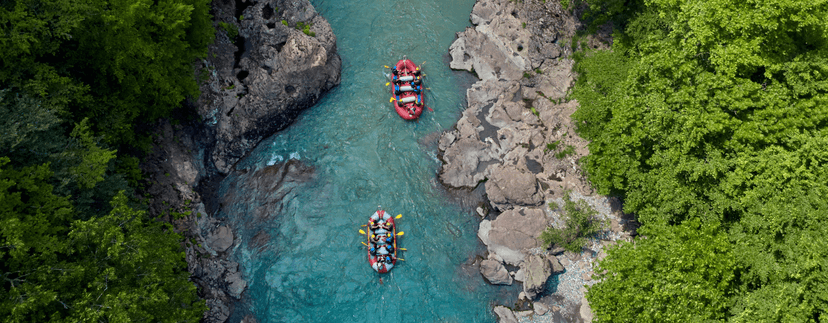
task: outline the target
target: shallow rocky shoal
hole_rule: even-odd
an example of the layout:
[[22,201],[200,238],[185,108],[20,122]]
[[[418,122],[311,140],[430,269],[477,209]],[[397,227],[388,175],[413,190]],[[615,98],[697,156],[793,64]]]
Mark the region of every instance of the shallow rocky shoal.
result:
[[[468,189],[483,185],[491,207],[490,214],[483,213],[478,235],[488,249],[489,257],[481,266],[481,273],[491,284],[505,284],[511,280],[502,277],[498,264],[518,267],[509,275],[524,285],[520,297],[535,310],[521,310],[521,300],[516,305],[496,306],[493,310],[501,322],[591,322],[592,315],[584,295],[587,287],[593,284],[592,275],[597,261],[606,255],[603,249],[619,240],[628,240],[637,226],[630,216],[622,213],[619,201],[615,198],[596,194],[581,169],[579,159],[588,154],[587,141],[578,136],[571,116],[578,108],[578,102],[567,100],[566,96],[575,79],[569,41],[582,24],[557,1],[541,1],[477,0],[470,16],[473,26],[460,33],[450,48],[451,68],[474,72],[479,79],[466,93],[468,105],[453,130],[443,133],[438,142],[444,163],[438,176],[441,182],[450,187]],[[537,238],[547,226],[559,228],[566,222],[561,209],[567,191],[573,201],[583,200],[599,212],[599,218],[610,224],[579,253],[565,252],[559,248],[549,250]],[[611,41],[605,32],[586,38],[590,47],[605,48]]]

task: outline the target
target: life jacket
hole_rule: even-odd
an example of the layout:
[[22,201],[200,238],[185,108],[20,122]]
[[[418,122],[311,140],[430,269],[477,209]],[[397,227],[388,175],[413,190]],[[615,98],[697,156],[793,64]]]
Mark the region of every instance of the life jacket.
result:
[[413,96],[409,96],[411,97],[407,97],[400,99],[398,99],[398,102],[402,103],[406,103],[413,102],[417,100],[417,97]]

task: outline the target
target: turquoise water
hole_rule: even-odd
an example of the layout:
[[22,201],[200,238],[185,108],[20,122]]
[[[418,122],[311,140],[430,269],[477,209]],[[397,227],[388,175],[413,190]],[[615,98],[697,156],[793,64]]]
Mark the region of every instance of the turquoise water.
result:
[[[262,322],[493,322],[492,301],[505,294],[504,289],[486,284],[475,267],[468,265],[482,249],[476,235],[478,220],[471,207],[461,207],[450,199],[435,177],[439,167],[435,142],[438,134],[454,125],[464,106],[463,78],[448,68],[447,51],[457,32],[469,25],[468,17],[474,1],[419,0],[415,1],[316,1],[311,2],[331,24],[338,39],[338,49],[343,61],[341,85],[325,96],[319,104],[303,112],[295,124],[263,142],[238,168],[258,169],[293,158],[315,169],[311,181],[295,185],[280,206],[280,211],[264,223],[253,223],[247,210],[226,210],[224,215],[238,232],[243,242],[232,252],[249,284],[231,320],[236,321],[251,313]],[[379,276],[369,267],[358,230],[379,205],[394,215],[402,214],[397,227],[406,234],[400,240],[400,246],[407,248],[397,266],[379,282]],[[388,70],[382,67],[394,63],[405,55],[418,64],[425,62],[426,103],[433,111],[426,110],[417,122],[407,122],[398,117],[389,102],[390,90],[385,86]],[[261,230],[271,238],[261,248],[251,248],[250,238]],[[235,179],[231,176],[224,180],[219,194],[225,194]]]

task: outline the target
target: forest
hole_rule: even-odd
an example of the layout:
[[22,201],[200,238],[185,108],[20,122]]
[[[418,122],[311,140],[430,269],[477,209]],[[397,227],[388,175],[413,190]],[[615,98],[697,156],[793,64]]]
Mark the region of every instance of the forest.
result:
[[764,1],[724,0],[698,1],[649,0],[588,0],[569,4],[584,6],[583,17],[591,23],[592,32],[605,22],[615,26],[610,50],[591,50],[585,46],[577,55],[578,78],[570,96],[581,104],[574,116],[582,136],[590,141],[590,154],[581,161],[598,192],[618,196],[624,201],[624,211],[633,214],[642,225],[635,240],[615,246],[595,271],[601,282],[591,287],[587,295],[597,322],[681,322],[720,321],[743,322],[828,322],[828,128],[828,1],[768,0]]
[[145,204],[134,197],[143,179],[137,162],[150,148],[149,126],[159,118],[168,116],[181,106],[185,97],[199,93],[191,63],[207,54],[207,46],[215,38],[207,0],[0,0],[0,160],[0,316],[7,322],[106,322],[175,322],[200,320],[206,308],[189,277],[180,235],[168,224],[149,217]]

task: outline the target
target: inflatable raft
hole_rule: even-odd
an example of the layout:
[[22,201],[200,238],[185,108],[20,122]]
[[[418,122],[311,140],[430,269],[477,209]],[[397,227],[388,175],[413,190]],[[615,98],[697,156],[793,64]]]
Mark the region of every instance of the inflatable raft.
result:
[[[366,236],[368,243],[368,257],[369,263],[374,270],[380,274],[389,272],[395,266],[397,259],[397,231],[396,224],[392,216],[383,210],[377,210],[369,219],[367,227]],[[376,230],[371,228],[376,226]]]
[[391,100],[397,113],[405,120],[412,120],[416,119],[422,114],[424,106],[423,97],[423,88],[420,68],[413,62],[406,58],[404,58],[395,65],[391,67],[392,77],[392,94],[393,96]]

